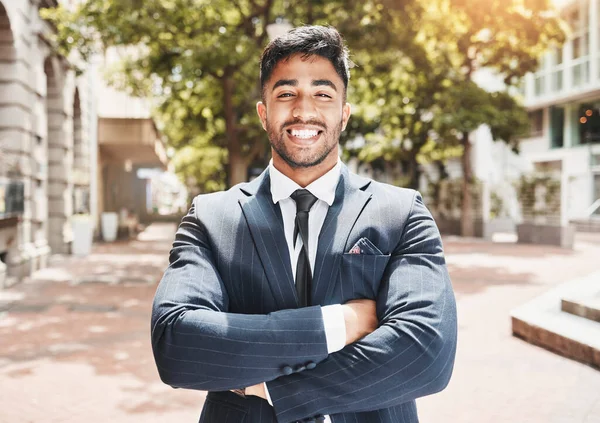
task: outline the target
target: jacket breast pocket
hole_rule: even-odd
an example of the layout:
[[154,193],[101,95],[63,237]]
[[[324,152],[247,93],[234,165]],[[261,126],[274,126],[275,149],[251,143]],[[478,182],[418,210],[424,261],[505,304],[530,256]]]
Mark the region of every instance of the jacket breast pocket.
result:
[[363,298],[370,299],[375,299],[386,267],[390,259],[390,254],[352,254],[346,253],[342,255],[341,276],[341,284],[342,296],[345,301],[353,299],[359,299]]
[[244,423],[246,419],[247,410],[242,407],[232,403],[218,399],[207,397],[200,417],[199,423]]

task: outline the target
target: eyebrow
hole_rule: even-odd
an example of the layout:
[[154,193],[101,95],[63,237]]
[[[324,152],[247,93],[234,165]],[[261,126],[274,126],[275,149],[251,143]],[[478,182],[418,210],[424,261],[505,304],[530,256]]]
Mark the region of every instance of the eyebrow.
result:
[[318,80],[313,80],[312,83],[313,86],[327,86],[331,88],[335,91],[337,92],[337,88],[334,83],[330,80],[325,79],[322,79]]
[[[282,79],[277,81],[274,85],[272,89],[273,91],[277,88],[281,86],[285,86],[287,85],[296,87],[298,84],[298,80],[294,79]],[[331,88],[337,92],[337,88],[334,83],[330,80],[324,79],[317,80],[313,80],[311,86],[327,86]]]

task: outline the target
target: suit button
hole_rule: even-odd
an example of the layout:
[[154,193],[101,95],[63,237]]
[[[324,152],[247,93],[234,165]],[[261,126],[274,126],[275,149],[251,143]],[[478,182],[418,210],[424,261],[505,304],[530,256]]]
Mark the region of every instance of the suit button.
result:
[[307,369],[306,368],[306,367],[302,365],[301,365],[297,367],[295,371],[297,372],[301,372]]
[[306,420],[306,423],[315,423],[315,419],[311,418],[311,419]]
[[311,361],[306,364],[306,369],[312,370],[312,369],[316,368],[316,364],[315,363]]
[[325,421],[325,417],[321,415],[317,417],[316,420],[318,422],[323,422]]
[[293,369],[289,366],[284,366],[282,369],[283,374],[287,375],[291,375],[293,373]]

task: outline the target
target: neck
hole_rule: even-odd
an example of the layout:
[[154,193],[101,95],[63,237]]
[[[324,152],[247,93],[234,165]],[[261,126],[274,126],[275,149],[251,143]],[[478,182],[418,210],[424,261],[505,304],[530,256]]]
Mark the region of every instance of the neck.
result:
[[336,160],[325,160],[318,165],[307,168],[296,168],[292,167],[282,159],[274,154],[273,157],[273,166],[283,174],[295,182],[301,187],[304,188],[334,168],[337,163],[337,156],[332,158]]

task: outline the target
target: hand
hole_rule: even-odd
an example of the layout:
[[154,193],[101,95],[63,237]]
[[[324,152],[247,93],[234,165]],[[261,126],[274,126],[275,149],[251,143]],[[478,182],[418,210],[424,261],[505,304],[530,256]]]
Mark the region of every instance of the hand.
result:
[[245,389],[245,393],[248,397],[248,395],[253,395],[261,398],[266,400],[267,399],[264,386],[265,386],[264,383],[262,383],[248,387]]
[[348,345],[355,342],[374,331],[378,327],[378,323],[376,312],[376,301],[365,299],[353,300],[342,305],[346,329],[346,345]]

